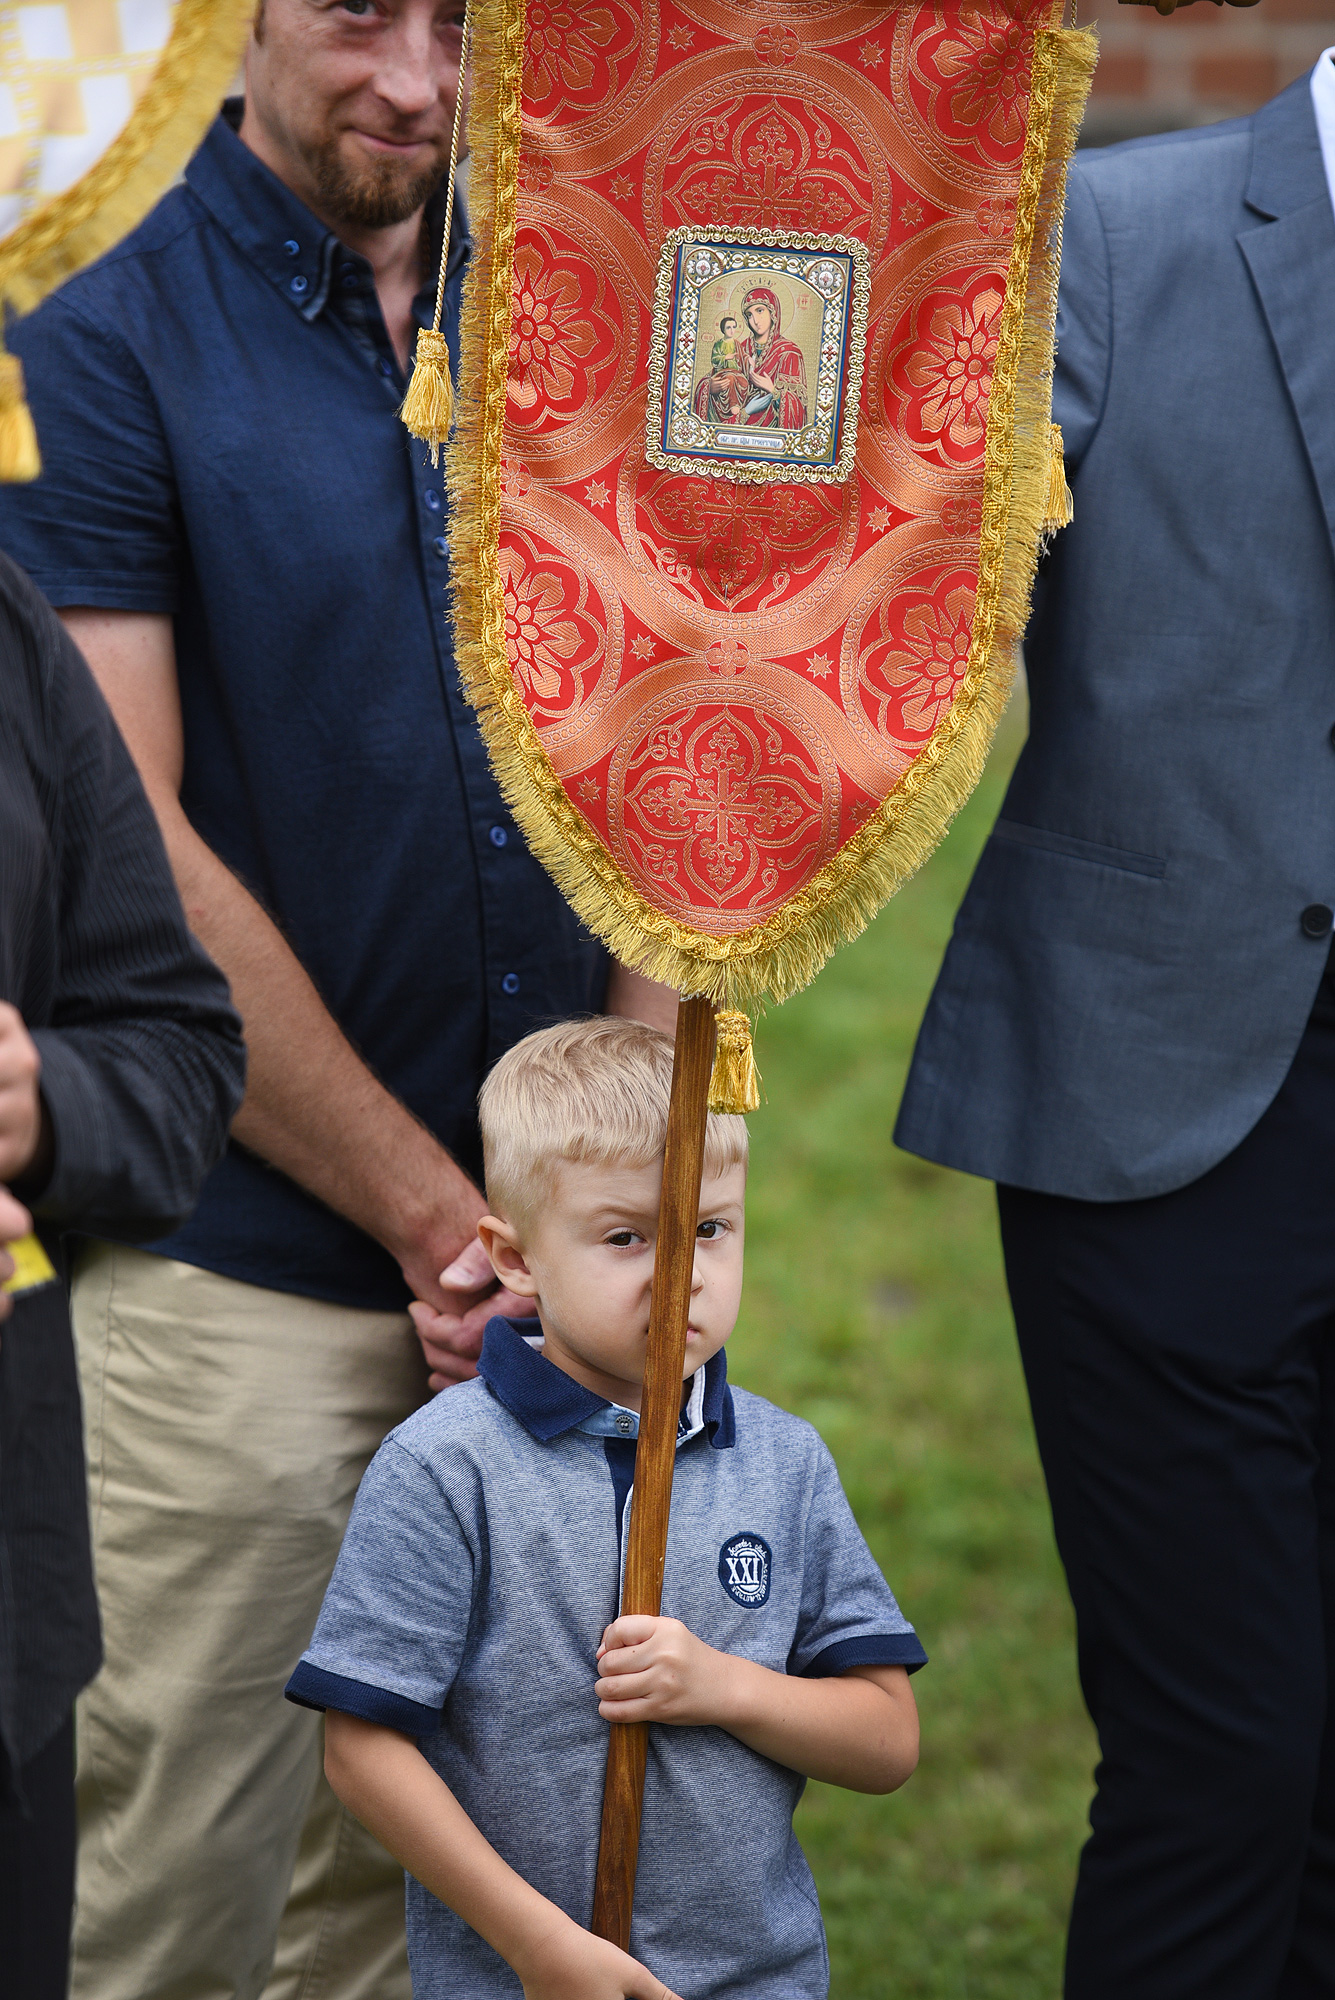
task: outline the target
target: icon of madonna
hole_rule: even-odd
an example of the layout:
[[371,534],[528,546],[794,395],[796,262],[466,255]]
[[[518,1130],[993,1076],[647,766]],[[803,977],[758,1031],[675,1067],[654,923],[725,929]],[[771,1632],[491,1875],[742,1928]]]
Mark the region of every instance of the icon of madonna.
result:
[[793,430],[803,427],[807,419],[807,384],[803,351],[781,332],[781,307],[775,292],[759,285],[746,292],[740,308],[750,334],[739,343],[731,366],[702,380],[695,391],[694,410],[698,418],[716,425],[736,425]]

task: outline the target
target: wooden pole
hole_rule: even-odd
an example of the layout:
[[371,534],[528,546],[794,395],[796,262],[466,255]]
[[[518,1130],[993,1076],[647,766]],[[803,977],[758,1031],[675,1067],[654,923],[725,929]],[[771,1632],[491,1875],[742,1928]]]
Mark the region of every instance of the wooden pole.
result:
[[[714,1054],[714,1005],[706,998],[680,1000],[679,1005],[646,1362],[621,1601],[622,1614],[659,1615],[660,1609],[692,1280],[710,1079]],[[591,1931],[628,1951],[646,1766],[648,1724],[611,1724]]]

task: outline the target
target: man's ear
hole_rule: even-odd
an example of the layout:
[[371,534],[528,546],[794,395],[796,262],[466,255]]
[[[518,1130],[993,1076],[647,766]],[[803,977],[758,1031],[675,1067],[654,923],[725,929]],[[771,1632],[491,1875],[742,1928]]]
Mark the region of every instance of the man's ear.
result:
[[516,1227],[505,1220],[489,1214],[481,1218],[477,1226],[478,1237],[502,1286],[516,1296],[534,1298],[538,1297],[538,1284],[526,1261]]

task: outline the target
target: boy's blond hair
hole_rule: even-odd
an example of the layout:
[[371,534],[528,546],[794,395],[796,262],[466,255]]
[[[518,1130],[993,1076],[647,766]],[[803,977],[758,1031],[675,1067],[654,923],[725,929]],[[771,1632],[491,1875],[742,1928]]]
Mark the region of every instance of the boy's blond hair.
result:
[[[673,1061],[673,1039],[658,1029],[616,1016],[569,1020],[526,1036],[503,1056],[484,1082],[479,1101],[487,1196],[491,1209],[508,1222],[529,1217],[553,1185],[561,1162],[642,1167],[661,1159],[665,1140]],[[710,1112],[707,1125],[704,1172],[708,1177],[748,1162],[748,1134],[744,1117]]]

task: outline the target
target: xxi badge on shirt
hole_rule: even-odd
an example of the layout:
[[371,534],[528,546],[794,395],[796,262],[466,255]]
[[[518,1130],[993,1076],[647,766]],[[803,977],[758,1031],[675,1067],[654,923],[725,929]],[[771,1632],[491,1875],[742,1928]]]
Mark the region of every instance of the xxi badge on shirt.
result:
[[1058,240],[1065,170],[1094,60],[1093,37],[1059,27],[1061,0],[927,6],[823,0],[474,0],[471,214],[478,244],[465,302],[459,419],[450,456],[458,653],[501,783],[530,843],[582,916],[624,960],[682,990],[734,1006],[798,988],[928,854],[976,780],[1007,689],[1041,535],[1054,522],[1050,390]]

